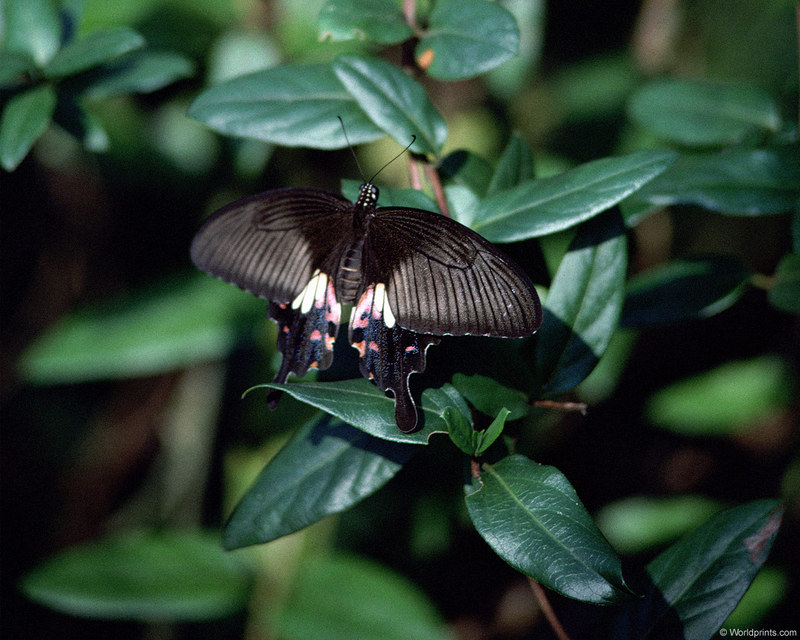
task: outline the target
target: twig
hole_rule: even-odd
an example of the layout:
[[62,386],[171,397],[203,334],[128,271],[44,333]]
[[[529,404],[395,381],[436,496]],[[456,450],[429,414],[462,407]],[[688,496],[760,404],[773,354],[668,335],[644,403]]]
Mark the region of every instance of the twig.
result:
[[550,604],[545,591],[537,581],[529,577],[528,580],[535,597],[544,615],[555,634],[558,640],[570,640],[570,638],[563,628],[554,611]]
[[574,411],[579,412],[583,415],[586,415],[588,408],[588,404],[581,402],[566,402],[546,400],[537,400],[532,403],[535,406],[546,408],[551,408],[563,411]]

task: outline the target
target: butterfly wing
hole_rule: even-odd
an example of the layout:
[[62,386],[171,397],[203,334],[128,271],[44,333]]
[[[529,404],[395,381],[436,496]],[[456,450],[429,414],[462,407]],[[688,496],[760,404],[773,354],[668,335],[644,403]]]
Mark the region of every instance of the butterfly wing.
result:
[[470,229],[451,219],[428,211],[398,207],[386,207],[377,209],[377,216],[371,221],[365,256],[367,273],[374,281],[385,283],[388,302],[399,326],[412,331],[437,335],[484,335],[500,337],[521,337],[531,335],[541,326],[542,308],[533,284],[524,272],[492,244]]

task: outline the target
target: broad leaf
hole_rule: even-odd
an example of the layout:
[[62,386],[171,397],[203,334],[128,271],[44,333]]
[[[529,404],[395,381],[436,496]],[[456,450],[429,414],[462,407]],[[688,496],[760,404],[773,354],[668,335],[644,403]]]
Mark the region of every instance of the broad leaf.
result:
[[56,4],[53,0],[5,0],[0,9],[4,32],[4,48],[9,52],[29,56],[37,65],[41,66],[51,59],[62,44],[62,26]]
[[457,372],[453,377],[452,383],[462,396],[479,411],[489,416],[496,416],[504,406],[509,412],[508,420],[519,419],[528,413],[528,405],[523,394],[516,390],[502,385],[493,379],[480,375],[472,375],[468,376]]
[[417,139],[410,149],[417,153],[439,155],[447,133],[445,121],[430,101],[425,90],[418,82],[390,63],[375,58],[353,55],[344,55],[336,58],[333,67],[339,79],[363,110],[376,125],[402,145],[407,145],[415,135]]
[[626,605],[617,616],[609,637],[634,640],[681,637],[690,640],[706,640],[714,636],[743,595],[766,559],[781,523],[783,510],[775,500],[761,500],[721,512],[661,554],[647,566],[647,572],[652,584],[645,598]]
[[34,63],[32,59],[29,55],[25,54],[12,53],[0,50],[0,88],[4,88],[19,84],[25,81],[26,75],[32,73],[34,69]]
[[536,377],[544,392],[550,394],[560,393],[573,388],[588,376],[603,354],[617,328],[624,298],[624,290],[627,265],[627,242],[621,218],[615,211],[586,222],[579,229],[559,267],[545,301],[543,324],[536,337],[535,366]]
[[779,263],[775,275],[774,281],[768,292],[768,300],[774,307],[793,313],[800,313],[800,255],[796,253],[790,253],[783,257]]
[[384,134],[364,113],[336,76],[329,63],[284,65],[241,76],[206,89],[190,106],[189,115],[205,123],[213,129],[227,135],[253,138],[286,146],[301,146],[323,149],[333,149],[345,147],[347,143],[337,116],[342,116],[350,142],[356,144],[377,139]]
[[540,583],[566,596],[598,604],[609,604],[626,599],[630,594],[622,576],[620,560],[595,525],[566,478],[555,467],[539,465],[521,455],[512,455],[493,465],[484,465],[479,489],[466,497],[467,508],[478,532],[503,559],[516,569]]
[[397,3],[390,0],[328,0],[320,12],[317,22],[321,40],[329,40],[334,42],[354,39],[365,40],[381,44],[395,44],[410,38],[413,34],[411,27],[407,24]]
[[249,599],[251,582],[250,570],[236,555],[225,553],[220,547],[217,535],[188,531],[162,531],[158,532],[127,532],[61,552],[46,561],[23,579],[21,589],[29,598],[45,606],[76,616],[117,620],[158,621],[205,621],[229,616],[245,608]]
[[377,439],[354,427],[328,418],[312,422],[301,428],[268,464],[236,507],[224,529],[224,545],[229,550],[251,545],[265,543],[308,526],[331,514],[343,511],[377,490],[396,474],[415,451],[415,446]]
[[428,27],[416,47],[415,54],[418,63],[430,76],[445,80],[454,80],[468,78],[493,69],[516,55],[519,47],[520,34],[515,19],[507,10],[495,3],[487,0],[438,0],[429,18]]
[[82,86],[82,95],[91,99],[99,99],[134,93],[149,93],[160,89],[180,79],[192,76],[194,72],[194,65],[189,59],[181,55],[167,52],[146,51],[133,52],[97,69],[92,70],[80,79]]
[[773,132],[778,130],[781,122],[779,107],[766,93],[755,87],[717,83],[708,81],[667,79],[653,82],[645,86],[635,93],[630,102],[628,111],[631,118],[638,124],[665,140],[686,146],[704,146],[729,144],[738,142],[753,131]]
[[622,326],[641,327],[708,317],[732,306],[747,289],[753,272],[739,260],[731,257],[716,257],[676,260],[638,275],[629,281],[621,322]]
[[49,126],[57,101],[55,89],[51,84],[45,83],[26,90],[11,97],[4,106],[0,118],[0,165],[8,171],[13,171],[23,160],[34,144]]
[[499,160],[485,195],[489,195],[516,187],[519,184],[534,178],[534,162],[532,150],[527,141],[521,135],[513,134]]
[[49,62],[43,70],[45,76],[52,78],[58,78],[78,73],[109,61],[124,54],[144,46],[146,42],[141,35],[126,26],[104,31],[94,32],[80,39],[73,41],[60,50]]
[[675,161],[677,154],[667,151],[646,150],[619,157],[606,158],[590,162],[556,176],[525,182],[514,188],[498,192],[484,199],[480,205],[472,228],[492,242],[513,242],[549,234],[569,228],[591,218],[619,202],[661,173]]

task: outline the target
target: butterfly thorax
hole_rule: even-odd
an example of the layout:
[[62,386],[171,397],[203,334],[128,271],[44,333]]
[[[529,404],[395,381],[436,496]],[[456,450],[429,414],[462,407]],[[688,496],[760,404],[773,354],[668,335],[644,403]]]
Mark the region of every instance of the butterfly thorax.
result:
[[351,243],[341,256],[336,273],[334,286],[341,303],[352,303],[360,292],[363,278],[363,251],[370,220],[375,214],[375,210],[379,193],[378,188],[370,183],[365,183],[360,188],[358,197],[353,206],[353,239]]

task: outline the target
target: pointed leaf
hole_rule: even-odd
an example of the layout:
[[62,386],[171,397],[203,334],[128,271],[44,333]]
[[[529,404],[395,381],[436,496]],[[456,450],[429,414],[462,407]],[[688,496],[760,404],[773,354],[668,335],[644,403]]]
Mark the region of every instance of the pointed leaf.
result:
[[224,529],[224,545],[229,550],[251,545],[265,543],[308,526],[329,515],[343,511],[379,489],[398,472],[415,451],[414,446],[377,439],[349,425],[328,418],[314,421],[301,428],[268,464],[236,507]]
[[493,465],[484,465],[479,489],[466,497],[467,507],[478,532],[501,557],[513,567],[544,585],[566,596],[598,604],[610,604],[627,598],[629,593],[622,577],[620,560],[593,522],[565,477],[555,467],[539,465],[521,455],[512,455]]
[[445,121],[432,104],[424,88],[415,80],[392,64],[376,58],[353,55],[343,55],[336,58],[333,67],[339,79],[363,110],[375,124],[401,144],[406,146],[411,140],[413,134],[417,137],[410,149],[417,153],[438,155],[445,140],[447,132]]
[[475,456],[481,456],[497,439],[501,435],[509,415],[510,411],[503,406],[487,429],[477,432],[478,440],[475,452]]
[[337,115],[343,118],[351,144],[357,144],[377,139],[383,135],[383,131],[374,125],[336,76],[330,63],[284,65],[234,78],[205,90],[190,106],[189,115],[205,123],[213,129],[227,135],[253,138],[286,146],[303,146],[322,149],[344,148],[347,144]]
[[415,54],[418,63],[430,76],[445,80],[454,80],[472,77],[490,70],[515,56],[518,52],[520,35],[515,19],[507,10],[495,3],[487,0],[438,0],[429,18],[428,27],[416,47]]
[[516,187],[495,193],[482,201],[472,228],[492,242],[513,242],[549,234],[566,229],[591,218],[619,202],[661,173],[675,161],[677,154],[668,151],[646,150],[619,157],[605,158],[587,163],[559,175],[525,182]]
[[768,292],[768,300],[774,307],[793,313],[800,313],[800,255],[796,253],[790,253],[783,257],[779,263],[775,275],[775,280]]
[[329,0],[319,13],[318,28],[320,32],[320,39],[335,42],[354,39],[365,40],[381,44],[397,44],[411,37],[414,33],[405,20],[402,12],[396,3],[391,0]]
[[627,242],[621,218],[616,212],[609,212],[603,216],[592,219],[581,227],[561,262],[545,301],[543,324],[536,337],[535,368],[537,379],[546,393],[554,394],[572,389],[589,375],[603,354],[617,328],[624,298],[624,290],[627,265]]
[[445,412],[444,418],[448,426],[448,432],[451,440],[462,452],[470,456],[475,456],[475,432],[472,424],[470,420],[460,412],[452,408],[448,408]]
[[0,116],[0,165],[8,171],[13,171],[22,161],[40,136],[45,132],[51,121],[57,99],[54,87],[47,83],[33,87],[15,95],[7,101]]
[[528,413],[528,406],[522,393],[501,384],[491,378],[480,375],[465,375],[457,372],[452,379],[452,383],[462,396],[479,411],[489,416],[496,416],[504,406],[509,410],[508,420],[519,419]]
[[495,193],[510,189],[524,182],[534,178],[534,165],[533,154],[530,146],[524,138],[518,134],[513,134],[499,160],[485,195],[491,195]]
[[8,52],[30,56],[37,65],[44,65],[56,52],[61,45],[62,35],[62,27],[57,8],[53,0],[6,0],[1,7],[5,39],[3,45]]
[[138,32],[126,27],[120,27],[112,29],[91,33],[84,37],[73,41],[60,50],[49,62],[45,67],[43,71],[46,76],[54,79],[78,73],[111,60],[121,55],[142,47],[146,44],[144,39]]

